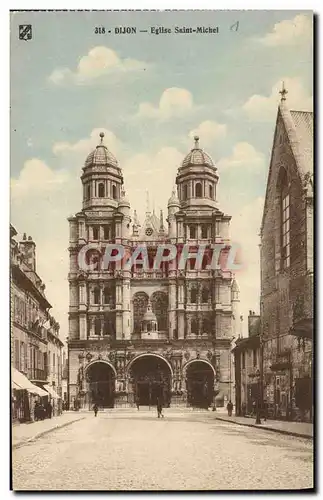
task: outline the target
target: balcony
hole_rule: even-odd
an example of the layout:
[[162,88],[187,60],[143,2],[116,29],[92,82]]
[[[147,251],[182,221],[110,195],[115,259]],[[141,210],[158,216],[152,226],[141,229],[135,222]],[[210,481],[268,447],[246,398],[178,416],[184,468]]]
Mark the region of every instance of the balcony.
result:
[[29,370],[29,378],[31,382],[46,382],[47,380],[47,370],[45,370],[36,368],[34,369]]
[[279,352],[281,353],[277,353],[273,360],[273,362],[270,368],[273,372],[279,371],[283,371],[291,367],[291,353],[290,349],[284,349],[286,350]]

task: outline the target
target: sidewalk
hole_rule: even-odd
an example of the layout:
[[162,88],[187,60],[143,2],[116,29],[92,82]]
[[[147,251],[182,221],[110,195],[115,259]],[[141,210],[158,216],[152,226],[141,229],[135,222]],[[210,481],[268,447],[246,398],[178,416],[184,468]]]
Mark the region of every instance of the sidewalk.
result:
[[62,415],[39,421],[28,423],[17,424],[12,427],[12,449],[16,448],[28,442],[52,431],[59,428],[64,427],[73,423],[74,422],[87,418],[83,415],[81,415],[77,412],[64,412]]
[[261,424],[259,425],[255,424],[255,417],[243,417],[235,416],[229,417],[223,412],[218,412],[218,414],[215,414],[215,418],[222,421],[229,422],[236,424],[270,431],[309,439],[313,439],[313,424],[304,422],[294,422],[275,420],[269,420],[265,421],[261,418]]

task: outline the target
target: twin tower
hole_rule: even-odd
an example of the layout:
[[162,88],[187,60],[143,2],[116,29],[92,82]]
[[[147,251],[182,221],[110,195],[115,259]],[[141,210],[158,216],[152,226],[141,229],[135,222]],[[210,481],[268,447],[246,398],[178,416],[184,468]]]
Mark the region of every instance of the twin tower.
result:
[[[97,257],[97,266],[86,272],[78,267],[78,254],[85,247],[98,245],[103,253],[107,244],[121,244],[131,253],[141,244],[147,247],[149,259],[153,259],[160,244],[171,243],[180,248],[186,243],[195,248],[201,245],[221,244],[230,248],[229,226],[231,217],[220,211],[217,204],[218,172],[210,156],[199,147],[199,137],[194,137],[194,146],[184,159],[177,172],[176,185],[168,202],[168,213],[165,222],[162,210],[159,217],[147,210],[145,219],[141,225],[136,213],[132,214],[129,201],[126,196],[122,171],[116,159],[104,143],[104,134],[100,133],[100,144],[87,156],[81,177],[83,188],[82,210],[69,219],[70,229],[70,266],[69,279],[70,295],[69,318],[69,354],[70,358],[69,391],[70,402],[77,400],[84,406],[101,397],[103,406],[111,406],[121,401],[126,405],[134,404],[136,398],[146,399],[160,390],[171,405],[173,400],[180,405],[194,404],[201,397],[204,404],[224,404],[225,400],[233,398],[233,376],[230,350],[232,338],[239,335],[239,290],[231,270],[207,268],[211,256],[206,253],[201,268],[195,270],[195,259],[189,260],[185,269],[180,270],[176,264],[166,262],[158,271],[135,263],[130,270],[121,270],[112,265],[107,268],[100,266],[100,260],[95,253],[87,257],[94,262]],[[98,394],[98,386],[103,384]]]

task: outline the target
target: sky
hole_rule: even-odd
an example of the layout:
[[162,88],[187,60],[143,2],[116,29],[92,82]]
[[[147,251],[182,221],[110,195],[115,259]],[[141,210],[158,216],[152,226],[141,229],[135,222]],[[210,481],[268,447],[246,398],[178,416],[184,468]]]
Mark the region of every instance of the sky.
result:
[[[143,222],[148,189],[151,208],[167,213],[167,205],[180,163],[193,146],[193,136],[198,133],[201,147],[213,158],[219,173],[218,195],[219,209],[232,216],[231,237],[242,249],[243,269],[236,272],[241,294],[241,312],[244,318],[242,328],[245,336],[249,309],[259,312],[260,271],[259,264],[259,234],[280,89],[283,80],[288,91],[287,104],[291,109],[312,110],[312,14],[306,11],[171,11],[55,12],[11,12],[11,221],[21,238],[24,232],[36,242],[38,273],[46,285],[46,294],[53,307],[52,313],[60,323],[62,340],[68,336],[68,260],[69,230],[67,218],[81,209],[81,171],[87,156],[99,142],[99,133],[103,130],[105,144],[117,158],[122,169],[128,198]],[[151,34],[138,31],[158,27],[173,28],[177,27],[219,27],[219,34]],[[33,38],[28,41],[19,40],[19,26],[23,24],[32,24]],[[137,27],[136,35],[114,34],[114,28],[121,26]],[[95,27],[105,27],[105,34],[95,34]]]

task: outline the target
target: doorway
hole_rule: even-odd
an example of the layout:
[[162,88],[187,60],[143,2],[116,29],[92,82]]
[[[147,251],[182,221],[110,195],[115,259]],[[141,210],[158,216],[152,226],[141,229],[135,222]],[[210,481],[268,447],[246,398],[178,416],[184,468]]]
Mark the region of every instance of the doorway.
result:
[[95,362],[87,370],[88,389],[89,403],[90,407],[96,404],[100,407],[105,408],[110,408],[114,407],[115,385],[115,375],[113,369],[107,363],[101,362]]

